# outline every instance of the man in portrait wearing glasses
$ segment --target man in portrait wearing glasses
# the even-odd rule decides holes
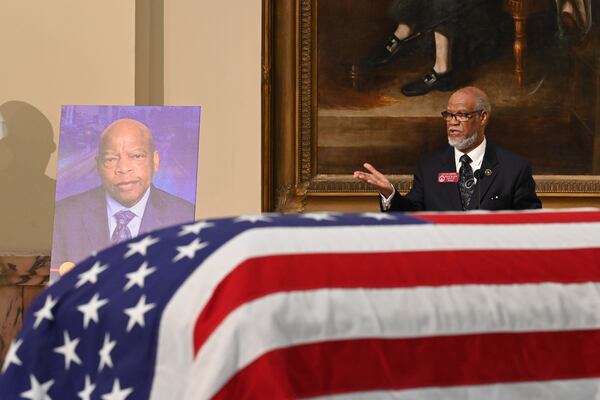
[[[453,93],[448,101],[447,108],[442,114],[445,121],[449,147],[422,159],[418,162],[411,191],[404,196],[400,195],[387,178],[368,163],[363,164],[367,171],[354,171],[354,177],[375,187],[380,193],[380,204],[382,211],[451,211],[480,209],[493,210],[512,210],[541,208],[541,203],[536,194],[531,167],[528,161],[486,140],[484,132],[491,114],[491,106],[485,93],[476,87],[465,87]]]
[[[155,148],[151,131],[145,124],[133,119],[120,119],[111,123],[100,136],[96,166],[102,185],[82,193],[68,197],[58,202],[56,208],[53,239],[52,264],[53,269],[66,262],[76,263],[84,259],[93,252],[144,233],[171,225],[192,221],[194,217],[194,205],[160,189],[151,183],[159,165],[159,154]]]

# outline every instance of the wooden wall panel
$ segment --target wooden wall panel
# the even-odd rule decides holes
[[[0,256],[0,365],[2,365],[6,354],[13,339],[21,328],[25,312],[35,298],[46,286],[49,274],[49,256]]]

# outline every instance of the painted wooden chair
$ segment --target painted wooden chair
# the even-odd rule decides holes
[[[527,35],[526,28],[527,18],[532,14],[545,10],[549,3],[545,0],[504,0],[504,9],[511,14],[514,20],[515,37],[513,47],[515,62],[515,67],[514,69],[515,77],[519,86],[523,86],[525,69],[525,61],[527,46]]]

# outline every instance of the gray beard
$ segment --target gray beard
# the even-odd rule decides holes
[[[470,147],[475,143],[477,139],[477,135],[475,134],[470,136],[463,139],[457,139],[459,140],[448,138],[448,142],[450,146],[456,148],[456,149],[461,151],[466,149]]]

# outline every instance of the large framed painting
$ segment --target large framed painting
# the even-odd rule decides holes
[[[390,177],[400,191],[409,190],[416,161],[425,154],[446,145],[445,124],[440,116],[450,95],[449,87],[473,85],[486,91],[492,103],[491,121],[486,131],[487,138],[529,159],[533,167],[538,192],[546,205],[599,204],[600,197],[600,33],[594,22],[600,0],[413,1],[409,0],[263,0],[263,206],[265,210],[298,211],[323,208],[356,209],[371,207],[376,197],[373,190],[352,178],[352,173],[368,161]],[[425,79],[432,69],[441,65],[451,72],[451,85],[422,93],[411,93],[409,83]],[[394,34],[407,37],[389,57],[390,39]],[[447,54],[438,35],[445,33]],[[435,7],[448,7],[448,3],[458,3],[452,8],[439,11]]]

